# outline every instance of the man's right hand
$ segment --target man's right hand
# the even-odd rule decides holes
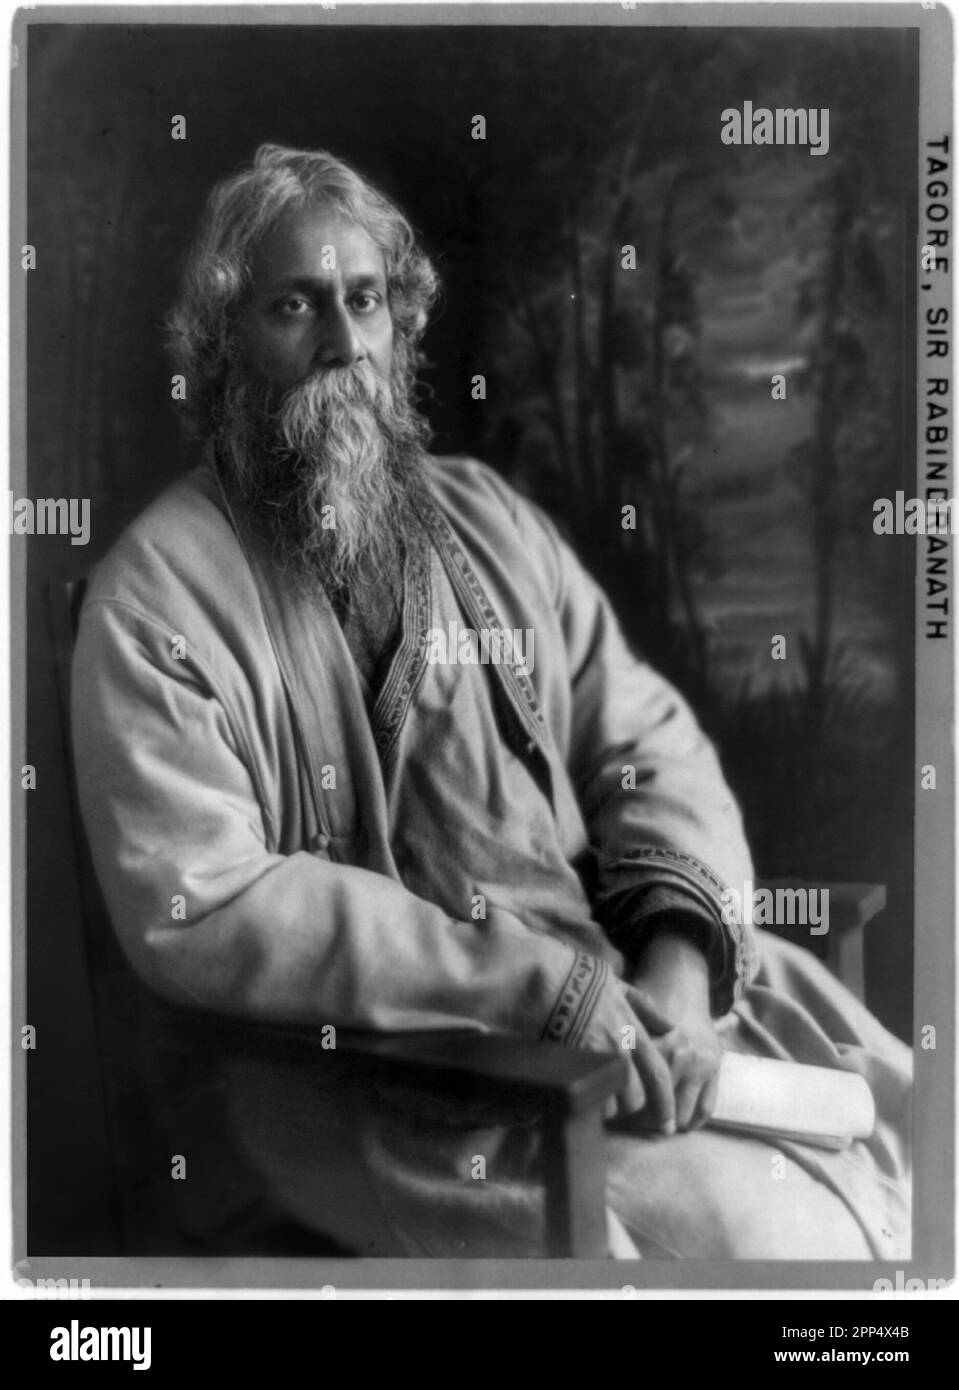
[[[626,983],[610,974],[593,1012],[584,1046],[605,1052],[614,1051],[626,1057],[630,1064],[622,1089],[610,1103],[606,1119],[621,1121],[628,1119],[643,1129],[671,1134],[675,1132],[676,1113],[673,1082],[668,1061],[658,1040],[674,1030],[674,1024],[645,992]]]
[[[636,1113],[637,1119],[642,1128],[670,1135],[676,1132],[676,1106],[674,1084],[669,1065],[655,1039],[674,1031],[675,1025],[644,991],[626,983],[623,988],[635,1016],[635,1046],[631,1051],[631,1060],[642,1084],[643,1100]]]

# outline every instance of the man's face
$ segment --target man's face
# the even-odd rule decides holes
[[[370,589],[369,576],[376,575],[398,595],[402,589],[402,556],[421,531],[419,504],[429,493],[424,478],[425,428],[416,411],[408,372],[396,380],[404,355],[394,347],[384,256],[362,227],[325,206],[315,204],[286,214],[259,246],[252,263],[250,289],[240,309],[224,364],[223,395],[218,405],[217,448],[227,479],[269,536],[274,560],[311,592],[348,596],[352,604],[381,604],[383,589]]]
[[[386,271],[383,255],[365,230],[330,208],[311,206],[288,212],[259,247],[252,264],[251,290],[238,324],[239,342],[251,372],[284,392],[326,369],[353,366],[365,361],[383,379],[389,381],[392,358],[393,331],[387,296]]]

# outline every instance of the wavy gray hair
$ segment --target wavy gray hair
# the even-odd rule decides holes
[[[194,431],[202,436],[218,429],[221,403],[231,352],[231,336],[235,315],[249,286],[253,252],[286,210],[324,201],[364,228],[385,257],[389,306],[394,328],[393,375],[412,387],[420,360],[418,347],[439,291],[439,278],[403,212],[369,182],[341,160],[324,151],[301,151],[273,144],[259,146],[252,164],[218,183],[211,192],[186,264],[181,296],[167,318],[168,340],[175,369],[187,379],[187,417]]]

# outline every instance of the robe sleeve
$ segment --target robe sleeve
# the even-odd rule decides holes
[[[183,660],[171,656],[173,632],[121,601],[91,598],[85,602],[73,665],[72,726],[80,805],[94,863],[116,933],[135,970],[156,992],[175,1003],[248,1018],[377,1030],[477,1029],[548,1038],[595,1051],[620,1051],[623,1026],[636,1024],[622,984],[604,961],[527,928],[507,910],[492,908],[484,922],[462,922],[385,876],[305,851],[285,855],[268,850],[263,816],[246,753],[248,733],[231,713],[229,696],[187,647]],[[644,1102],[637,1072],[630,1066],[619,1106],[626,1114]]]
[[[758,953],[753,929],[743,923],[738,906],[753,870],[738,808],[722,774],[717,755],[683,698],[667,681],[631,651],[607,598],[539,508],[496,482],[510,504],[526,551],[534,555],[561,621],[572,697],[567,761],[596,858],[598,877],[593,909],[614,943],[628,957],[652,925],[670,914],[693,930],[705,930],[714,1015],[727,1012],[758,970]]]

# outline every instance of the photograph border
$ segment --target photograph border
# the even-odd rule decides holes
[[[925,547],[916,540],[916,577],[914,1054],[915,1058],[913,1257],[907,1262],[758,1261],[490,1260],[91,1257],[28,1256],[26,1221],[27,1140],[26,1085],[30,1053],[11,1042],[11,1155],[13,1278],[88,1279],[95,1292],[143,1289],[151,1298],[177,1290],[221,1290],[226,1298],[244,1289],[253,1297],[281,1289],[329,1297],[380,1290],[589,1290],[636,1298],[658,1290],[694,1291],[779,1290],[795,1293],[870,1291],[878,1279],[952,1279],[955,1274],[955,1018],[956,1010],[955,747],[955,609],[948,615],[948,638],[930,639],[924,584]],[[17,496],[27,490],[26,389],[26,275],[19,270],[19,248],[27,242],[27,91],[31,29],[47,24],[211,25],[554,25],[767,27],[889,27],[918,29],[920,75],[917,162],[919,201],[913,225],[916,249],[916,496],[925,497],[924,380],[943,368],[926,358],[926,311],[945,307],[949,315],[948,396],[935,398],[949,410],[950,442],[947,495],[955,497],[954,337],[952,185],[955,165],[952,15],[945,6],[919,4],[634,4],[607,0],[593,4],[347,4],[304,6],[41,6],[15,14],[12,35],[10,174],[10,488]],[[18,770],[30,760],[26,742],[27,553],[9,538],[11,736],[10,867],[12,1039],[26,1020],[26,820]],[[926,221],[925,168],[930,142],[948,138],[949,220],[948,268],[922,278],[918,271]],[[918,791],[920,767],[932,763],[938,771],[938,790]],[[956,604],[956,543],[947,553],[951,603]],[[929,1052],[919,1046],[921,1029],[933,1023],[939,1045]]]

